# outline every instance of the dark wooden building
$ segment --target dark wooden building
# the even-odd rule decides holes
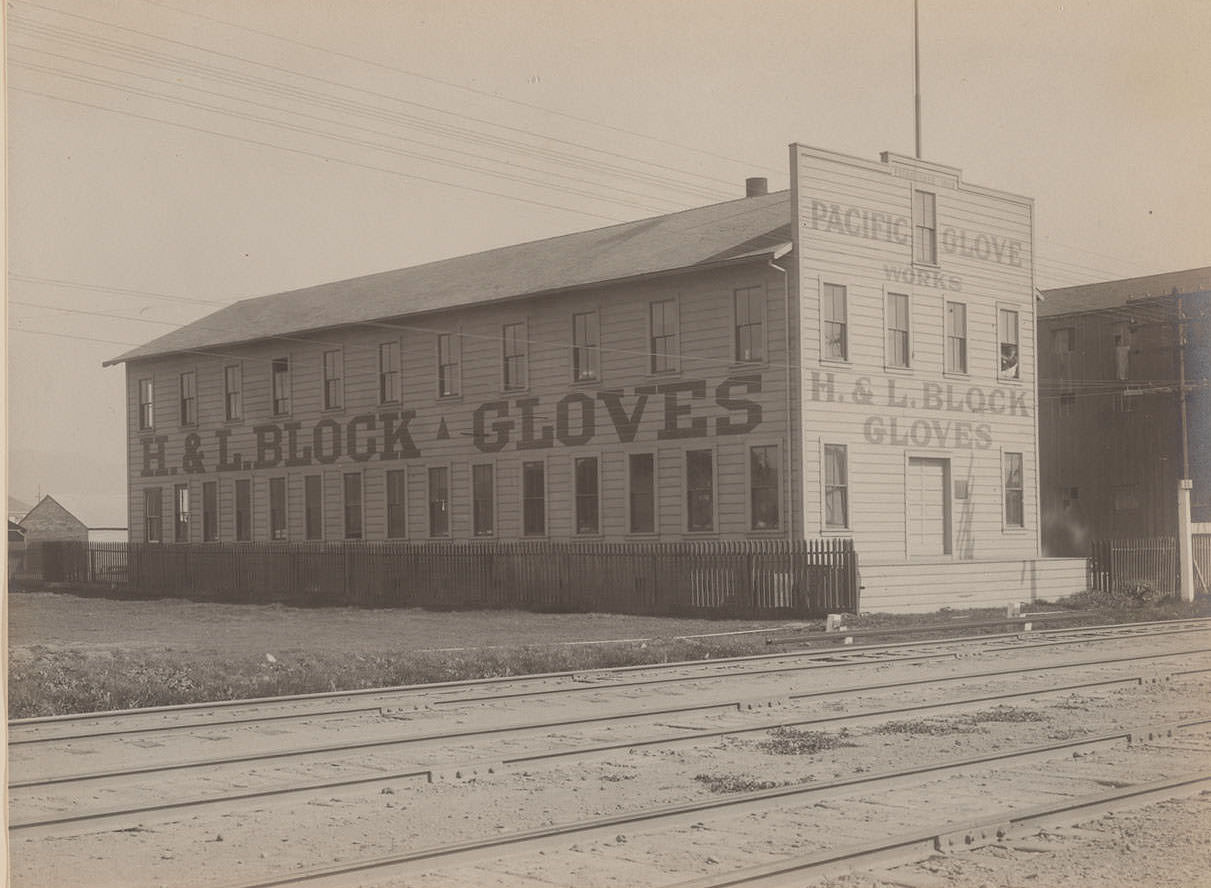
[[[1090,539],[1171,535],[1176,533],[1178,482],[1185,477],[1193,480],[1192,519],[1211,522],[1211,318],[1211,267],[1046,291],[1038,310],[1040,489],[1044,552],[1053,555],[1085,555]]]

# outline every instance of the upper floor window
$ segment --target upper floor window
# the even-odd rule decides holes
[[[598,379],[600,342],[599,337],[599,319],[596,311],[573,314],[573,347],[572,351],[573,377],[575,381]]]
[[[1013,310],[1001,309],[998,312],[999,358],[999,377],[1013,379],[1020,379],[1019,341],[1019,313]]]
[[[946,332],[945,367],[946,372],[967,373],[967,339],[966,304],[957,302],[946,302]]]
[[[670,372],[677,370],[677,335],[678,321],[676,300],[668,299],[649,303],[649,340],[650,372],[654,374]]]
[[[197,411],[196,372],[188,371],[180,374],[180,421],[182,425],[193,425],[197,423]]]
[[[290,364],[288,356],[272,360],[272,381],[271,385],[272,399],[272,411],[274,415],[285,415],[289,413],[291,408],[291,393]]]
[[[936,197],[933,193],[916,190],[913,199],[913,213],[915,261],[928,264],[937,264],[936,220]]]
[[[905,294],[888,293],[886,299],[886,325],[887,347],[886,360],[889,367],[908,368],[910,364],[909,296]]]
[[[400,399],[400,349],[398,341],[379,344],[379,403],[397,403]]]
[[[735,312],[735,361],[740,362],[756,362],[765,360],[766,335],[765,330],[766,304],[764,287],[755,286],[736,290],[734,294]]]
[[[154,384],[153,379],[140,379],[138,384],[139,392],[139,403],[138,426],[140,430],[148,430],[153,428],[154,422]]]
[[[528,359],[526,323],[521,322],[503,325],[502,330],[502,384],[505,391],[525,389],[527,385]]]
[[[458,334],[447,333],[438,335],[437,345],[438,351],[438,397],[451,397],[456,396],[460,393],[461,357],[461,343]]]
[[[847,291],[845,286],[825,283],[822,288],[822,316],[824,344],[824,358],[836,360],[848,360],[847,299]]]
[[[338,349],[325,351],[323,355],[323,401],[324,409],[333,409],[341,407],[343,398],[342,381],[342,352]]]
[[[238,420],[242,418],[242,365],[229,365],[224,368],[224,408],[226,420]]]

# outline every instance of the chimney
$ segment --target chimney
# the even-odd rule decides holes
[[[768,180],[764,177],[751,177],[746,179],[746,197],[753,197],[766,195],[768,192]]]

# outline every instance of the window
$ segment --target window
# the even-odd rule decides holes
[[[490,536],[494,534],[494,478],[493,465],[476,465],[472,467],[472,510],[473,532],[474,536]]]
[[[242,419],[242,365],[229,365],[224,368],[225,410],[225,419],[229,421]]]
[[[1074,327],[1054,328],[1051,333],[1052,350],[1054,354],[1063,355],[1071,353],[1075,347],[1075,336],[1076,332]]]
[[[1019,315],[1017,311],[1004,309],[999,309],[998,314],[998,333],[1000,353],[999,376],[1003,378],[1014,379],[1020,378],[1019,348]]]
[[[145,489],[144,494],[145,532],[146,541],[150,543],[157,543],[162,542],[162,492],[160,487]]]
[[[714,487],[713,454],[712,450],[692,450],[686,452],[687,530],[692,532],[701,531],[710,531],[714,529]]]
[[[734,292],[735,319],[735,361],[740,362],[759,362],[765,360],[765,321],[766,309],[764,288],[759,286],[739,289]]]
[[[967,338],[966,305],[958,302],[946,302],[946,338],[945,371],[956,373],[967,373]]]
[[[248,541],[252,539],[251,524],[251,481],[247,479],[235,480],[235,535],[237,541]]]
[[[438,334],[438,397],[453,397],[458,395],[460,391],[460,340],[457,334]]]
[[[936,238],[936,197],[933,193],[922,191],[914,191],[913,210],[915,261],[928,264],[937,264]]]
[[[593,534],[599,532],[599,482],[598,461],[597,457],[576,458],[574,467],[575,483],[575,503],[576,533],[581,534]]]
[[[835,360],[848,360],[847,323],[847,289],[843,286],[825,283],[822,288],[822,310],[824,345],[824,358]]]
[[[573,379],[579,381],[597,379],[599,372],[599,320],[597,311],[573,314],[573,347],[572,351]]]
[[[633,533],[655,533],[655,470],[654,455],[650,453],[629,454],[628,462],[629,474],[629,530]]]
[[[139,392],[139,403],[138,424],[139,430],[149,430],[153,428],[154,422],[154,384],[152,379],[140,379],[138,384]]]
[[[847,445],[825,444],[823,453],[824,457],[824,501],[825,527],[831,529],[849,528],[848,511],[848,482]]]
[[[275,540],[285,540],[287,536],[287,515],[286,478],[269,478],[270,512],[270,539]]]
[[[751,530],[772,530],[779,528],[779,464],[777,447],[772,445],[750,447],[750,482]]]
[[[400,352],[398,341],[379,344],[379,403],[397,403],[400,399]]]
[[[179,484],[174,486],[174,542],[181,543],[189,542],[189,523],[190,515],[189,488],[188,484]]]
[[[542,461],[523,462],[522,476],[523,534],[529,536],[540,536],[545,534],[545,465]]]
[[[889,367],[906,368],[910,367],[909,308],[909,297],[905,294],[888,293],[886,299],[886,360]]]
[[[1024,527],[1023,470],[1023,457],[1021,453],[1005,452],[1004,457],[1004,498],[1005,524],[1009,527]]]
[[[196,372],[188,371],[180,374],[180,419],[181,425],[193,425],[197,424],[196,401],[197,397],[196,386]]]
[[[399,539],[405,537],[406,517],[405,505],[406,495],[406,473],[403,469],[391,470],[386,473],[387,529],[387,538]]]
[[[450,535],[449,512],[449,470],[445,467],[433,467],[428,470],[428,491],[429,535],[433,537],[446,537]]]
[[[1126,485],[1116,485],[1112,486],[1113,509],[1117,512],[1136,510],[1139,506],[1136,484],[1128,484]]]
[[[342,407],[342,354],[340,350],[328,350],[323,353],[323,403],[324,409],[335,409]]]
[[[528,369],[527,364],[527,340],[526,325],[520,322],[504,325],[502,329],[502,382],[504,390],[509,391],[526,389],[527,383]]]
[[[204,542],[211,542],[219,540],[218,523],[218,511],[217,482],[210,481],[203,483],[202,488],[203,497],[202,504],[203,538]]]
[[[362,488],[362,473],[345,473],[343,477],[344,527],[344,535],[346,539],[361,539],[363,535]]]
[[[650,303],[649,308],[649,346],[650,362],[649,369],[652,374],[671,372],[677,370],[677,340],[678,316],[676,300],[669,299]]]
[[[272,361],[272,411],[274,415],[285,415],[289,413],[291,408],[291,386],[289,358],[277,358]]]
[[[304,477],[304,534],[306,540],[319,540],[323,538],[322,485],[322,475],[309,475]]]

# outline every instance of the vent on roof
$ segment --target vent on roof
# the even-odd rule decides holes
[[[766,195],[768,192],[768,180],[764,177],[751,177],[746,179],[746,197],[753,197]]]

